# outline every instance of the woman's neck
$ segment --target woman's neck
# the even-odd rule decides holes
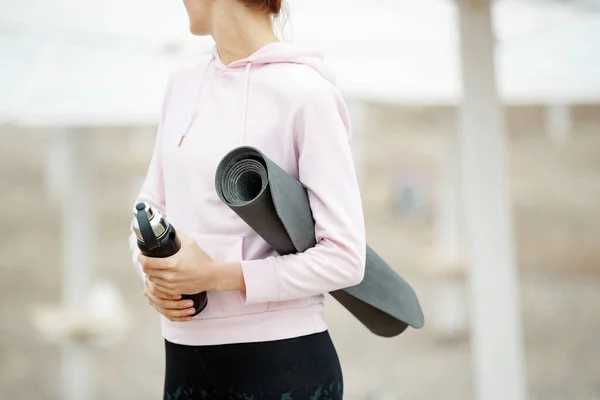
[[[244,6],[236,7],[224,7],[215,10],[213,17],[214,23],[214,28],[212,32],[212,36],[215,41],[217,50],[220,58],[224,65],[246,58],[261,48],[270,43],[278,41],[273,29],[272,21],[269,15],[251,10]],[[229,2],[221,2],[221,4],[226,4]]]

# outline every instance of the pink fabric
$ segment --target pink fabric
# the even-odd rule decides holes
[[[206,309],[190,323],[173,323],[162,316],[162,333],[166,339],[179,344],[202,345],[277,340],[324,331],[327,327],[323,314],[323,293],[358,284],[363,279],[365,260],[365,233],[361,202],[350,147],[351,126],[345,105],[320,55],[286,43],[274,43],[266,46],[247,58],[226,66],[221,62],[216,51],[210,58],[189,63],[173,73],[166,90],[162,117],[147,175],[137,201],[145,201],[165,214],[175,227],[188,233],[209,254],[218,261],[241,261],[247,292],[210,292]],[[242,144],[257,148],[307,187],[315,222],[317,246],[301,254],[279,256],[252,230],[218,198],[214,183],[216,167],[226,153]],[[139,252],[133,234],[129,240],[134,262],[143,276],[137,257]]]

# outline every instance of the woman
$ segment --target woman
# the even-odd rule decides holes
[[[342,399],[343,384],[341,368],[323,316],[324,293],[358,284],[364,276],[365,236],[361,202],[349,144],[350,126],[347,110],[320,55],[277,40],[271,21],[280,13],[281,0],[184,0],[193,35],[211,35],[216,43],[212,57],[187,64],[172,74],[165,95],[163,113],[149,170],[139,198],[164,213],[179,233],[183,246],[175,256],[165,259],[151,259],[139,254],[133,235],[130,241],[134,259],[145,282],[145,295],[160,314],[166,350],[165,399]],[[213,181],[217,165],[226,153],[242,144],[256,147],[306,186],[315,222],[317,246],[301,254],[279,256],[218,198]],[[192,319],[193,308],[180,295],[208,291],[208,308]]]

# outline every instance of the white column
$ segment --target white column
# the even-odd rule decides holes
[[[461,262],[463,248],[461,214],[458,192],[460,181],[458,146],[458,139],[455,132],[449,132],[444,139],[444,152],[438,171],[438,182],[439,192],[437,200],[437,210],[435,228],[437,247],[441,259],[450,263],[456,263]]]
[[[570,137],[572,129],[572,119],[571,108],[569,104],[554,103],[546,106],[545,115],[546,127],[547,133],[551,140],[556,144],[561,144],[566,142]]]
[[[429,326],[439,340],[454,340],[465,336],[468,330],[465,281],[466,277],[464,258],[464,244],[462,235],[461,204],[458,197],[459,181],[459,159],[456,132],[447,133],[444,139],[444,150],[441,162],[438,168],[438,185],[437,208],[435,224],[436,256],[434,264],[433,277],[434,291],[433,306],[429,320]]]
[[[49,140],[50,142],[46,155],[45,172],[45,187],[46,195],[53,201],[59,202],[65,192],[68,178],[67,177],[68,172],[66,151],[67,135],[66,131],[56,131],[51,133]]]
[[[471,336],[475,393],[476,400],[525,400],[527,396],[518,282],[514,248],[511,208],[509,198],[505,122],[496,87],[494,59],[494,38],[491,19],[491,0],[458,0],[459,8],[460,44],[464,96],[460,116],[460,144],[462,200],[464,204],[466,240],[470,267],[468,277],[471,323]]]
[[[66,179],[65,191],[62,197],[63,204],[62,299],[64,309],[74,320],[80,319],[88,313],[86,306],[97,259],[97,230],[93,191],[93,155],[91,145],[84,131],[70,131],[64,136]],[[72,341],[68,340],[63,346],[62,381],[62,395],[64,400],[93,400],[93,361],[89,344],[82,342],[76,342],[76,338]]]

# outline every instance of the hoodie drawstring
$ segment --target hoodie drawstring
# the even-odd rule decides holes
[[[200,82],[197,98],[194,107],[193,112],[187,127],[183,134],[180,138],[178,145],[180,148],[193,123],[198,113],[199,109],[199,102],[205,80],[208,70],[210,66],[215,59],[215,56],[213,55],[210,60],[207,64],[202,75]]]
[[[250,69],[251,71],[252,63],[248,62],[245,69],[245,73],[244,96],[242,112],[241,130],[240,135],[241,144],[244,144],[245,139],[247,120],[247,115],[249,91]],[[205,79],[210,65],[215,59],[214,55],[205,68],[200,83],[198,94],[192,115],[187,127],[179,141],[178,146],[180,148],[191,127],[199,111],[199,102]]]
[[[245,138],[247,118],[248,99],[249,89],[249,85],[250,71],[252,64],[251,62],[248,62],[245,69],[245,83],[244,100],[242,114],[241,142],[242,146],[244,144]]]

